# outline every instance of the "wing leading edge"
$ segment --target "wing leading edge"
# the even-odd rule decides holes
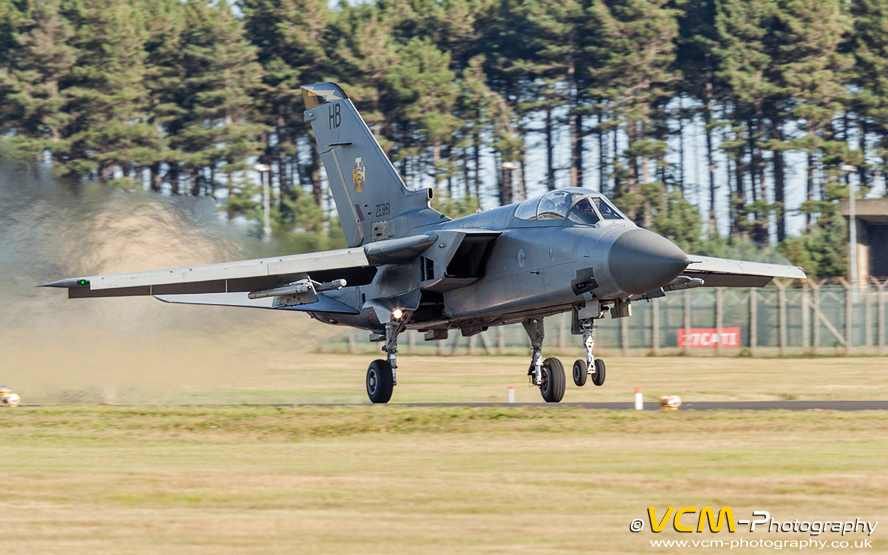
[[[69,278],[41,285],[45,287],[68,288],[69,298],[132,296],[154,296],[241,293],[267,290],[303,279],[310,275],[313,280],[326,281],[345,279],[348,284],[367,283],[375,274],[376,266],[406,261],[416,257],[437,240],[437,235],[429,234],[376,242],[363,247],[334,250],[325,252],[292,255],[223,263],[128,273]]]
[[[769,283],[775,278],[806,279],[806,275],[802,268],[786,265],[753,262],[689,255],[691,262],[686,270],[682,275],[693,278],[700,278],[704,280],[704,286],[715,287],[763,287]]]

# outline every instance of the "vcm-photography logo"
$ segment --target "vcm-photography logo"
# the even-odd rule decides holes
[[[736,532],[737,528],[742,526],[752,533],[763,530],[769,533],[807,533],[814,537],[824,533],[832,533],[844,535],[850,533],[865,533],[870,537],[879,522],[864,520],[858,517],[853,520],[778,520],[772,517],[768,511],[752,511],[752,519],[735,519],[732,507],[722,507],[716,511],[711,507],[680,507],[669,507],[658,516],[656,507],[647,507],[647,518],[638,518],[631,520],[629,528],[631,532],[638,533],[648,527],[651,532],[660,533],[668,527],[680,533],[701,533],[707,530],[713,534],[724,530],[730,533]]]

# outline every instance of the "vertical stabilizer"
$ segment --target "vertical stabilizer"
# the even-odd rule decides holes
[[[300,87],[306,108],[305,119],[311,123],[348,245],[353,247],[404,234],[410,226],[388,225],[390,221],[414,210],[417,214],[415,225],[428,217],[431,189],[412,191],[406,188],[397,172],[352,103],[339,86],[330,82]]]

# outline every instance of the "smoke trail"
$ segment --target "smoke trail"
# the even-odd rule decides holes
[[[11,385],[26,403],[182,401],[185,392],[235,380],[266,371],[266,357],[289,358],[334,334],[336,330],[313,322],[303,315],[248,309],[168,305],[147,297],[69,300],[63,291],[35,286],[61,278],[218,262],[256,256],[258,243],[233,227],[220,222],[211,198],[162,199],[152,195],[111,192],[89,188],[74,194],[44,178],[0,171],[0,383]]]

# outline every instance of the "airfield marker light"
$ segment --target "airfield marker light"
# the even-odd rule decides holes
[[[643,400],[642,389],[639,387],[635,387],[635,396],[634,400],[635,410],[639,411],[643,411]]]
[[[514,403],[515,401],[515,396],[514,387],[510,385],[509,387],[508,385],[508,394],[507,399],[508,403]]]
[[[403,311],[399,308],[395,308],[392,312],[392,316],[395,320],[399,320],[401,319],[403,315]]]

